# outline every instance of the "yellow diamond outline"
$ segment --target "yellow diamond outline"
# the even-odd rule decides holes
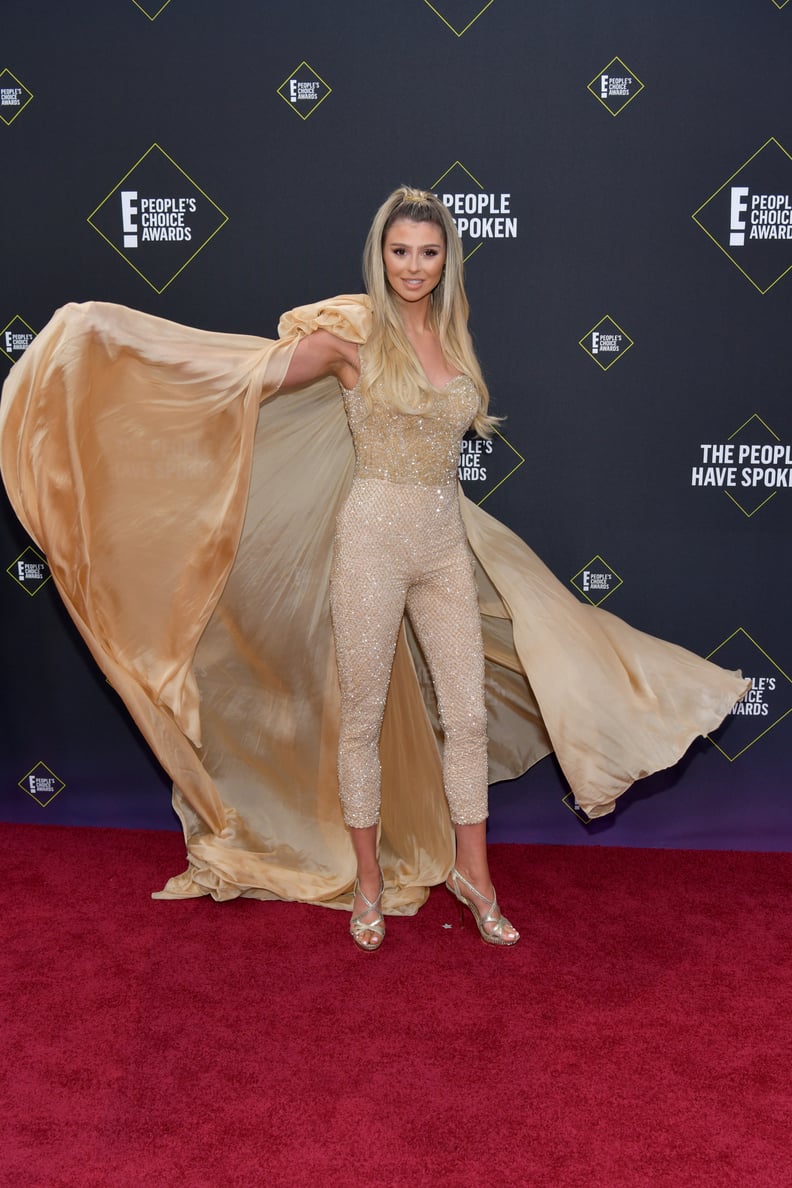
[[[302,60],[298,66],[286,76],[276,91],[286,104],[293,111],[304,121],[308,119],[321,105],[329,96],[332,92],[332,88],[312,66],[307,60]],[[304,115],[297,109],[295,105],[282,94],[282,89],[295,75],[303,66],[307,67],[315,76],[327,89],[327,93]]]
[[[20,88],[27,93],[28,98],[24,102],[10,119],[6,120],[4,116],[0,115],[5,124],[8,128],[25,109],[34,97],[34,93],[19,79],[13,73],[8,67],[4,67],[0,74],[0,82],[4,74],[8,74]]]
[[[790,0],[784,0],[780,3],[776,0],[772,0],[773,4],[780,10],[783,9]]]
[[[457,159],[438,177],[431,187],[433,192],[435,189],[453,169],[459,166],[480,189],[484,190],[484,186],[467,168],[462,162]]]
[[[724,489],[724,493],[747,518],[751,518],[777,495],[778,491],[772,491],[763,502],[757,505],[752,511],[748,512],[729,491]]]
[[[623,357],[635,344],[631,337],[616,321],[610,314],[606,313],[603,317],[584,334],[578,343],[591,360],[598,364],[603,371],[605,372]],[[603,365],[591,352],[586,346],[585,342],[588,336],[598,329],[598,327],[608,318],[618,330],[628,341],[628,345],[625,349],[615,353],[614,357],[607,365]]]
[[[430,188],[433,193],[443,180],[452,170],[458,166],[478,187],[482,191],[486,188],[457,158],[454,163],[439,176]],[[463,258],[463,263],[467,263],[472,257],[483,245],[485,241],[482,238]]]
[[[595,818],[590,817],[582,808],[574,806],[574,795],[570,790],[561,797],[562,802],[576,818],[579,821],[586,826],[590,825]]]
[[[158,18],[171,1],[172,0],[164,0],[164,2],[156,13],[152,17],[142,6],[137,0],[132,0],[132,3],[152,22]]]
[[[773,491],[749,513],[730,492],[724,488],[722,492],[742,511],[746,518],[750,518],[774,498],[778,493],[777,489]],[[758,413],[753,413],[747,420],[726,439],[730,441],[748,425],[754,419],[758,420],[767,431],[772,436],[780,443],[781,439],[769,426]]]
[[[24,591],[30,598],[35,597],[52,578],[52,573],[47,560],[34,546],[29,544],[22,551],[7,568],[6,572]],[[11,571],[25,554],[31,552],[49,569],[48,576],[33,590],[28,589]]]
[[[435,14],[458,38],[468,31],[471,27],[492,4],[495,0],[488,0],[477,14],[468,23],[460,32],[434,7],[430,0],[424,0],[425,3]]]
[[[39,760],[34,765],[18,783],[18,786],[30,796],[40,807],[45,808],[66,788],[66,783],[55,773],[43,761]],[[42,767],[52,776],[55,781],[61,785],[55,793],[46,801],[42,803],[29,789],[24,787],[24,781],[40,767]]]
[[[597,554],[570,578],[570,584],[593,606],[601,606],[624,582],[620,575],[604,559],[601,555]],[[618,584],[611,589],[597,602],[588,597],[588,595],[576,585],[575,580],[584,570],[591,566],[593,561],[600,561],[618,580]]]
[[[622,113],[631,102],[645,89],[645,85],[636,73],[620,58],[616,54],[607,65],[595,74],[594,78],[590,81],[586,88],[602,105],[608,112],[614,118]],[[612,111],[608,105],[596,91],[591,89],[594,84],[612,65],[617,60],[623,68],[629,72],[631,77],[637,80],[639,84],[639,89],[624,102],[616,111]]]
[[[14,314],[7,324],[0,331],[0,341],[2,341],[2,336],[8,329],[15,320],[19,321],[36,337],[38,332],[34,331],[22,316],[18,314]],[[17,361],[0,345],[0,353],[10,360],[13,365]]]
[[[705,657],[708,661],[712,657],[738,634],[744,635],[753,645],[792,686],[792,679],[752,637],[746,629],[741,626],[736,629]],[[791,707],[759,734],[736,754],[731,756],[708,734],[707,739],[724,757],[733,762],[764,737],[792,712],[792,705]]]
[[[482,506],[485,501],[493,494],[524,464],[525,459],[517,449],[512,444],[497,428],[493,427],[493,433],[499,437],[512,452],[516,455],[519,460],[506,475],[504,475],[498,483],[479,500],[477,501],[476,506]]]
[[[86,219],[89,224],[117,253],[156,293],[161,294],[201,252],[229,220],[228,216],[189,175],[170,156],[156,141],[151,146],[111,189]],[[161,288],[157,288],[133,262],[125,255],[123,251],[98,228],[91,221],[103,205],[119,188],[149,154],[155,148],[191,183],[222,216],[222,220],[219,225]]]
[[[792,270],[792,262],[768,287],[763,290],[729,253],[726,249],[709,231],[700,221],[697,217],[713,198],[729,185],[733,179],[772,142],[792,161],[792,156],[775,137],[770,137],[766,142],[738,167],[730,177],[707,198],[691,216],[693,220],[698,226],[724,254],[761,295],[765,295]]]

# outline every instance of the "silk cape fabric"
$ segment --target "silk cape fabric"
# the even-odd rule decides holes
[[[59,310],[8,375],[0,411],[0,460],[9,497],[22,523],[47,557],[55,583],[80,633],[174,783],[174,806],[184,828],[189,866],[166,884],[162,897],[249,895],[349,907],[356,865],[337,795],[336,761],[339,697],[327,595],[334,523],[351,481],[354,453],[336,380],[278,394],[293,349],[300,336],[321,326],[362,345],[371,326],[368,298],[343,296],[284,314],[277,340],[200,331],[107,303],[71,304]],[[554,749],[579,805],[592,817],[604,815],[632,781],[675,763],[696,736],[714,728],[744,691],[747,682],[674,645],[644,635],[601,609],[583,604],[562,586],[522,541],[460,494],[463,519],[477,565],[486,658],[491,781],[514,777]],[[453,836],[441,782],[442,737],[426,666],[406,621],[398,644],[382,733],[383,797],[381,843],[388,913],[413,913],[453,864]]]

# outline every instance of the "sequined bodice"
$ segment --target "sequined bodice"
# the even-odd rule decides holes
[[[453,378],[442,388],[435,391],[432,409],[422,414],[403,413],[376,399],[369,413],[358,386],[352,390],[342,389],[347,416],[353,438],[356,458],[355,476],[361,478],[377,478],[396,483],[437,486],[456,483],[460,441],[478,411],[478,396],[472,380],[466,375]]]

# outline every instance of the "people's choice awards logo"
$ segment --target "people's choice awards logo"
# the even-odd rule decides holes
[[[307,62],[303,61],[283,82],[277,90],[282,99],[304,120],[310,116],[332,92],[330,87]]]
[[[489,439],[482,439],[470,434],[463,438],[460,448],[458,477],[465,494],[471,501],[481,505],[523,465],[525,459],[513,445],[497,430],[493,430],[493,436]]]
[[[120,181],[88,218],[88,222],[150,286],[160,294],[198,254],[228,220],[226,213],[155,143]]]
[[[33,98],[32,94],[8,68],[4,68],[0,73],[0,117],[6,125],[10,125],[24,109]]]
[[[463,256],[466,261],[489,239],[513,239],[518,235],[518,220],[512,209],[512,198],[511,193],[489,191],[457,160],[432,184],[431,189],[450,211],[462,243]]]
[[[764,294],[792,269],[792,157],[775,138],[769,138],[692,216],[697,224],[736,266],[760,293]]]
[[[0,353],[4,354],[13,363],[18,360],[36,336],[36,332],[17,314],[0,332]]]
[[[594,818],[590,817],[575,798],[573,793],[569,791],[561,798],[563,804],[576,816],[579,821],[585,825],[591,824]]]
[[[757,414],[753,415],[725,440],[699,443],[697,459],[691,469],[691,486],[720,489],[749,518],[768,503],[779,491],[792,489],[792,445],[784,442]]]
[[[479,0],[433,0],[424,0],[428,7],[442,20],[445,25],[459,37],[466,33],[479,17],[490,7],[494,0],[488,0],[484,3]]]
[[[7,574],[31,597],[35,596],[51,577],[50,569],[44,557],[35,550],[32,546],[28,546],[6,569]]]
[[[633,340],[610,316],[605,315],[578,343],[594,361],[605,371],[621,358],[634,344]]]
[[[792,680],[769,655],[743,628],[739,628],[708,655],[708,659],[727,669],[741,670],[746,678],[751,680],[751,686],[744,698],[732,708],[724,724],[708,736],[718,750],[730,760],[735,760],[792,712]]]
[[[46,807],[65,787],[65,783],[42,762],[38,762],[17,785],[42,807]]]
[[[617,573],[599,555],[595,555],[571,580],[571,584],[593,605],[598,606],[624,583]]]
[[[644,85],[636,75],[616,56],[592,79],[587,88],[613,116],[618,116],[635,97],[644,89]]]

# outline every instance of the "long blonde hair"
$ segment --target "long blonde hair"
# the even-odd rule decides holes
[[[377,211],[368,234],[364,250],[363,269],[365,285],[373,306],[373,327],[365,349],[365,367],[361,380],[361,393],[370,409],[374,400],[373,389],[378,386],[377,398],[405,413],[424,413],[431,409],[435,395],[406,334],[400,313],[386,277],[383,255],[383,243],[390,226],[399,219],[431,223],[440,229],[445,243],[446,257],[441,279],[431,294],[430,319],[446,361],[472,380],[479,398],[479,407],[472,427],[481,436],[489,436],[498,419],[487,415],[489,393],[474,351],[468,327],[469,307],[463,283],[463,258],[459,236],[447,207],[433,194],[403,185],[393,192]]]

